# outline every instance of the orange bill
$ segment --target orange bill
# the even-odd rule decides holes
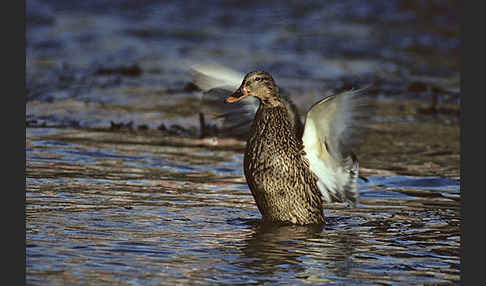
[[[248,93],[245,88],[239,88],[229,97],[225,100],[225,102],[230,103],[238,101],[248,96]]]

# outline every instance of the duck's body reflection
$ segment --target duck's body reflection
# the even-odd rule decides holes
[[[357,244],[357,236],[353,231],[339,232],[329,229],[327,225],[321,224],[305,226],[289,225],[283,225],[279,226],[262,224],[256,221],[251,221],[254,232],[249,238],[245,240],[241,249],[244,258],[239,261],[245,269],[251,269],[254,274],[272,277],[275,272],[286,272],[302,279],[316,279],[313,274],[318,273],[320,278],[333,273],[345,276],[349,271],[351,257]]]

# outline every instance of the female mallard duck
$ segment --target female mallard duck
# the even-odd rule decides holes
[[[244,157],[244,171],[247,182],[262,216],[263,222],[280,223],[305,224],[324,223],[323,202],[347,201],[356,204],[358,196],[357,186],[358,170],[358,161],[352,152],[344,156],[340,149],[341,140],[348,135],[351,118],[352,99],[356,92],[346,92],[325,98],[312,106],[307,115],[303,134],[301,138],[287,106],[280,96],[278,87],[270,74],[263,71],[247,73],[241,85],[234,94],[225,100],[230,103],[237,101],[249,96],[253,96],[260,100],[260,104],[251,127]]]
[[[258,99],[259,105],[249,132],[244,159],[244,171],[247,182],[261,214],[264,223],[288,224],[297,224],[302,225],[324,223],[323,202],[349,202],[355,205],[358,198],[357,184],[358,172],[358,162],[354,154],[346,148],[352,138],[353,126],[357,114],[355,110],[358,105],[356,100],[357,91],[349,91],[327,97],[314,104],[307,113],[305,125],[301,123],[295,107],[287,96],[282,96],[279,88],[270,74],[263,71],[255,71],[247,74],[235,92],[225,100],[229,103],[236,102],[246,97],[254,97]],[[197,72],[213,79],[221,78],[221,71],[213,72],[214,68],[198,68]],[[221,81],[235,87],[235,74],[230,80],[225,79]],[[196,80],[199,86],[209,82],[207,78]]]

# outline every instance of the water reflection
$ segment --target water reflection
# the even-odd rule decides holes
[[[243,259],[245,267],[253,270],[259,275],[269,279],[283,274],[294,276],[301,280],[315,282],[319,280],[326,280],[325,277],[333,276],[346,277],[350,270],[351,257],[355,251],[358,237],[356,233],[352,232],[338,233],[325,229],[323,225],[307,226],[270,226],[257,224],[253,226],[254,232],[252,236],[245,241],[245,245],[242,247],[243,257],[249,260]]]
[[[458,105],[460,101],[458,1],[270,1],[210,1],[185,3],[178,1],[80,1],[76,2],[27,0],[26,16],[26,283],[32,285],[108,285],[277,284],[367,284],[371,285],[458,284],[460,280],[461,213],[459,119]],[[328,92],[372,84],[369,95],[379,102],[379,111],[359,154],[361,170],[370,178],[370,183],[360,185],[361,199],[359,207],[350,209],[336,203],[326,206],[327,225],[311,227],[291,226],[271,227],[259,225],[260,216],[244,179],[242,168],[244,143],[230,138],[200,138],[200,93],[191,86],[186,63],[214,59],[220,64],[242,71],[267,68],[292,95],[301,111]],[[216,124],[208,112],[205,123]]]
[[[70,140],[70,134],[76,134],[80,139],[83,132],[49,131],[48,139],[32,128],[28,133],[26,197],[28,280],[35,284],[44,279],[62,279],[50,270],[69,272],[76,267],[88,283],[116,275],[135,281],[167,281],[171,283],[184,283],[194,280],[219,283],[244,284],[283,281],[293,284],[338,282],[346,284],[377,283],[387,284],[391,281],[408,284],[420,281],[439,283],[459,280],[460,217],[460,181],[439,177],[369,176],[369,182],[360,184],[361,200],[357,209],[331,203],[325,207],[326,224],[318,226],[269,226],[260,224],[260,216],[243,177],[241,151],[219,150],[198,147],[190,148],[143,144],[133,145],[128,134],[117,145],[110,140]]]

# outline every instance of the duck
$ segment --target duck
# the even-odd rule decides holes
[[[244,76],[241,72],[215,63],[194,63],[189,67],[192,75],[191,83],[198,87],[202,92],[200,109],[202,114],[213,114],[212,119],[216,119],[216,121],[219,125],[218,135],[234,137],[246,140],[255,114],[258,108],[259,104],[258,100],[254,97],[248,97],[244,100],[235,103],[230,106],[224,104],[224,99],[233,93],[240,85]],[[297,106],[291,99],[291,94],[288,90],[280,88],[280,95],[285,105],[292,123],[296,129],[299,137],[301,137],[303,132],[303,124],[301,121]]]
[[[324,203],[342,202],[356,207],[359,196],[357,180],[359,176],[359,163],[356,155],[349,147],[356,130],[356,123],[362,90],[350,90],[324,97],[310,107],[305,116],[305,125],[300,122],[298,112],[288,96],[282,96],[280,88],[269,73],[262,70],[247,73],[235,91],[225,98],[225,103],[233,104],[252,97],[258,105],[248,133],[243,162],[243,166],[245,178],[261,216],[264,224],[280,225],[284,224],[303,225],[325,224]],[[234,88],[235,76],[231,81]]]

